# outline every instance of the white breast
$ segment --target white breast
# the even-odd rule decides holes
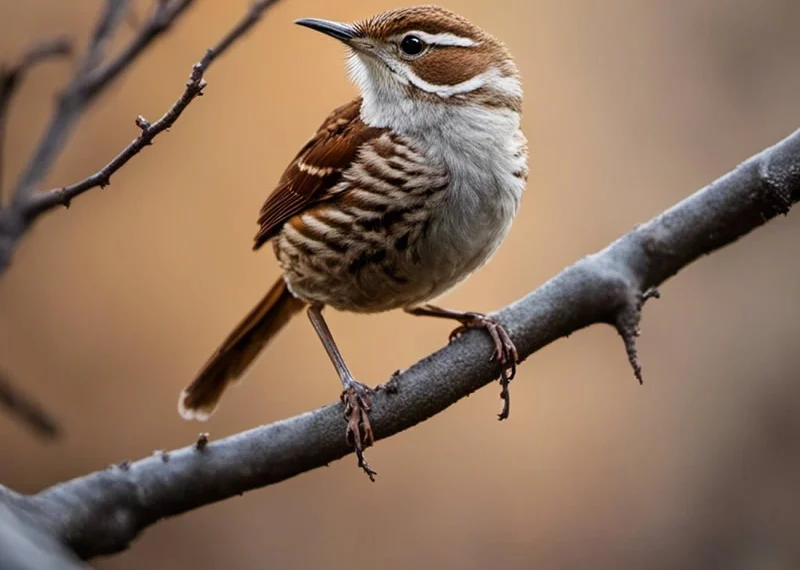
[[[438,213],[433,217],[428,237],[430,241],[431,263],[438,277],[438,286],[432,297],[442,294],[487,262],[496,251],[508,232],[519,206],[527,175],[527,145],[519,126],[519,115],[510,111],[490,110],[453,106],[443,129],[431,129],[425,137],[429,151],[444,162],[451,177],[446,199],[440,204]]]
[[[421,249],[422,262],[430,278],[430,299],[447,291],[489,260],[507,234],[519,205],[527,176],[527,143],[520,129],[520,114],[509,108],[470,104],[465,101],[426,100],[410,97],[387,81],[377,81],[366,71],[372,71],[373,75],[383,73],[381,66],[365,69],[356,57],[350,69],[363,91],[362,119],[368,124],[389,129],[408,138],[433,161],[444,166],[451,180],[445,198],[438,205],[425,238],[427,242]],[[521,94],[518,78],[514,78],[511,86],[501,85]]]
[[[432,105],[428,103],[418,103],[415,112],[404,116],[416,116],[424,128],[407,125],[406,133],[431,159],[444,165],[451,179],[445,195],[431,219],[425,245],[420,248],[423,264],[430,277],[430,299],[443,294],[489,260],[507,234],[519,205],[527,174],[527,144],[519,126],[520,116],[511,110],[457,105]]]

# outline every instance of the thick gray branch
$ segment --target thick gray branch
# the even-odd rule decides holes
[[[0,493],[0,570],[86,570],[87,568],[61,540],[41,527],[39,517],[28,512],[23,508],[15,508],[15,499],[21,499],[8,491]]]
[[[601,251],[576,262],[536,290],[497,313],[524,358],[557,339],[594,323],[610,323],[620,331],[635,362],[634,340],[645,294],[694,260],[731,243],[777,215],[786,213],[800,198],[800,130],[648,222],[641,225]],[[344,440],[345,423],[339,403],[200,446],[193,446],[117,466],[63,483],[16,502],[17,508],[36,517],[83,559],[126,549],[132,539],[155,521],[271,484],[340,459],[351,452]],[[494,346],[480,331],[472,331],[393,378],[387,388],[378,391],[373,400],[372,424],[377,439],[389,437],[433,416],[496,378],[499,369],[488,360]]]

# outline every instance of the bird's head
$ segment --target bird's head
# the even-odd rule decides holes
[[[399,119],[422,127],[442,114],[431,111],[448,107],[485,107],[517,114],[521,113],[522,91],[518,69],[504,44],[463,17],[437,6],[419,6],[392,10],[362,21],[350,24],[312,18],[297,20],[297,24],[310,28],[342,41],[350,48],[349,72],[363,94],[365,120],[377,126],[394,126]]]

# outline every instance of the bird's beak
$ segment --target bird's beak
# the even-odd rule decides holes
[[[361,36],[354,26],[347,24],[315,18],[303,18],[295,21],[294,23],[320,32],[339,40],[347,44],[352,40]]]

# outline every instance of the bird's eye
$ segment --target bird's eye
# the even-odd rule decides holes
[[[425,48],[425,44],[418,36],[412,35],[407,35],[401,40],[400,47],[403,53],[410,56],[415,56],[420,54]]]

